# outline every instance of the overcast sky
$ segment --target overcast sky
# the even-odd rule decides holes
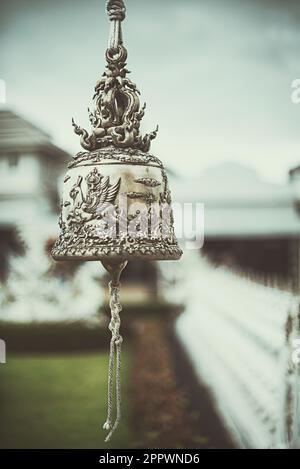
[[[196,174],[205,168],[227,160],[236,161],[256,169],[265,177],[273,181],[283,181],[290,167],[300,162],[300,105],[292,104],[290,97],[292,80],[300,77],[300,2],[263,0],[127,0],[127,17],[124,27],[124,41],[129,51],[128,68],[132,71],[131,78],[138,86],[147,104],[147,110],[143,125],[143,131],[151,131],[159,122],[160,128],[159,136],[152,146],[152,151],[174,170],[186,174]],[[7,82],[7,105],[51,133],[56,144],[72,152],[80,151],[79,138],[72,133],[71,116],[81,125],[89,127],[87,107],[91,105],[94,84],[104,70],[104,58],[109,26],[104,7],[105,0],[1,0],[0,33],[0,77]]]

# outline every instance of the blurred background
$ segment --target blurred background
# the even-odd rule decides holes
[[[291,103],[292,81],[299,77],[300,8],[299,1],[254,0],[164,0],[128,0],[123,39],[129,52],[128,67],[148,106],[142,129],[149,132],[159,122],[160,132],[151,149],[166,165],[174,202],[205,203],[204,248],[185,251],[181,261],[174,263],[129,263],[122,277],[122,327],[125,343],[123,374],[125,401],[122,427],[109,445],[118,448],[169,448],[300,447],[299,370],[291,360],[294,340],[300,338],[299,301],[300,105]],[[61,185],[68,161],[81,147],[71,128],[71,117],[89,128],[87,106],[91,106],[94,84],[103,73],[109,25],[103,0],[42,0],[1,0],[0,26],[0,78],[7,91],[0,108],[0,338],[6,341],[7,363],[0,365],[0,448],[104,448],[101,428],[105,418],[109,337],[107,294],[108,279],[100,263],[54,262],[49,253],[57,236]]]

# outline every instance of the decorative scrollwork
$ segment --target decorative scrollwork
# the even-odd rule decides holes
[[[150,164],[159,168],[163,168],[161,160],[155,156],[149,153],[145,153],[139,150],[134,149],[130,148],[119,149],[113,146],[108,147],[90,152],[79,152],[74,156],[72,161],[68,164],[68,168],[73,168],[77,167],[86,163],[90,164],[91,163],[95,164],[113,160],[113,161],[126,164],[127,163],[137,165],[141,165]]]
[[[86,150],[91,151],[112,145],[119,148],[126,148],[131,147],[145,152],[149,151],[151,142],[157,135],[158,127],[152,132],[143,136],[140,135],[140,122],[144,115],[146,105],[140,107],[139,92],[135,84],[126,77],[129,72],[126,68],[127,51],[123,45],[119,45],[117,50],[108,49],[106,53],[107,68],[102,77],[96,84],[94,97],[95,103],[95,107],[94,111],[89,111],[89,116],[91,124],[94,129],[91,134],[76,124],[72,118],[72,123],[75,133],[81,136],[81,145]]]
[[[154,188],[160,186],[161,184],[160,182],[153,178],[139,178],[134,181],[137,183],[142,184],[148,187],[150,187]]]
[[[127,197],[131,199],[139,199],[144,201],[148,204],[154,203],[156,201],[156,197],[151,193],[139,192],[133,191],[131,191],[127,193]]]

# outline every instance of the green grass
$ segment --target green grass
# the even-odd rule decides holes
[[[0,448],[126,448],[130,447],[131,436],[128,424],[126,397],[123,402],[123,419],[122,423],[109,444],[104,443],[105,432],[101,429],[106,417],[107,376],[108,357],[105,353],[94,354],[54,355],[8,355],[6,364],[0,365]],[[126,355],[123,360],[123,394],[126,394],[126,379],[128,367]]]

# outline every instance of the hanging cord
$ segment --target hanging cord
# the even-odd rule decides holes
[[[107,13],[111,22],[111,27],[109,37],[108,45],[108,49],[113,51],[117,51],[119,47],[123,44],[121,23],[125,18],[126,9],[123,0],[107,0],[106,7]]]
[[[104,442],[110,441],[112,435],[119,425],[121,418],[121,347],[123,339],[119,332],[120,326],[120,317],[119,313],[121,312],[122,308],[119,297],[120,291],[120,284],[114,285],[111,280],[109,284],[109,291],[111,315],[111,320],[109,326],[112,335],[110,343],[109,372],[108,370],[108,394],[107,417],[105,424],[102,427],[109,432]],[[114,424],[112,423],[113,417],[113,401],[114,395],[113,390],[114,372],[115,370],[116,388],[116,418]],[[116,367],[115,364],[115,354],[116,356]]]

